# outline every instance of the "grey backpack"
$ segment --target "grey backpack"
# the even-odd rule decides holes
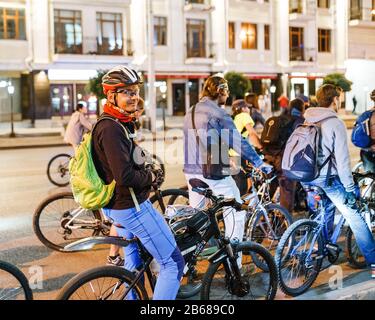
[[[291,180],[302,182],[310,182],[316,179],[319,175],[321,169],[329,163],[328,176],[329,176],[332,163],[332,154],[321,164],[319,164],[319,156],[321,152],[321,129],[319,123],[309,123],[305,122],[305,123],[297,127],[292,134],[286,144],[282,161],[282,170],[284,176]],[[330,117],[322,121],[324,121],[336,117]]]

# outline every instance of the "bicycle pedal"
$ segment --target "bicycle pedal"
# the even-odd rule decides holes
[[[326,243],[326,248],[327,250],[332,252],[332,251],[336,253],[340,253],[342,250],[338,245],[330,243],[328,243],[327,245]]]

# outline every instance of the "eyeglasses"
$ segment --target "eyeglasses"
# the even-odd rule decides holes
[[[139,92],[141,91],[137,90],[131,90],[120,88],[119,90],[118,88],[116,92],[119,93],[124,94],[130,97],[134,97],[139,96]]]

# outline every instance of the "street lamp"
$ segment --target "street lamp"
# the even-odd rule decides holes
[[[13,85],[9,84],[7,88],[9,94],[11,98],[11,132],[9,136],[9,137],[13,138],[16,137],[14,130],[14,126],[13,111],[13,95],[15,91],[15,87]]]
[[[163,100],[165,100],[166,99],[167,85],[163,84],[160,87],[159,85],[159,89],[162,94],[162,96]],[[163,130],[166,130],[166,126],[165,111],[166,104],[164,103],[163,104],[162,112],[163,118]],[[164,102],[165,102],[165,101],[162,101]]]
[[[275,101],[274,95],[276,91],[276,89],[277,89],[275,85],[273,85],[270,87],[271,97],[271,105],[272,113],[273,115],[275,110],[274,103],[274,99]]]

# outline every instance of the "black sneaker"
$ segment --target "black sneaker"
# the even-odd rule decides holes
[[[118,266],[122,266],[120,267],[124,266],[124,259],[119,255],[114,256],[116,257],[107,256],[107,265]]]

